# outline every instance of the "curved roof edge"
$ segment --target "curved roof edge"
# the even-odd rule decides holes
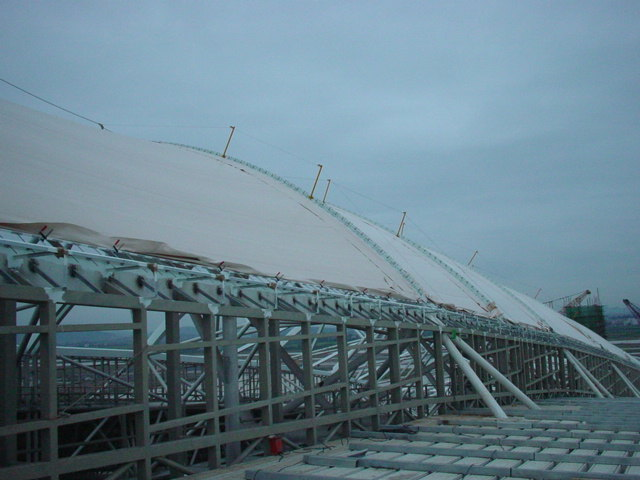
[[[228,155],[225,157],[259,172],[266,175],[299,193],[332,215],[347,227],[374,250],[401,274],[404,278],[416,291],[421,296],[426,300],[429,299],[417,280],[410,275],[406,270],[401,267],[395,259],[380,246],[355,225],[328,204],[321,202],[314,198],[310,198],[308,192],[290,182],[276,174],[243,160]],[[214,151],[182,144],[172,143],[170,144],[191,149],[214,155],[222,155]]]
[[[459,288],[459,295],[475,296],[475,304],[481,308],[471,309],[472,313],[500,320],[512,322],[525,327],[552,332],[600,348],[604,348],[613,354],[629,359],[629,355],[594,332],[553,310],[534,299],[485,277],[472,268],[464,266],[440,253],[436,253],[409,239],[397,236],[392,230],[378,223],[353,212],[340,208],[352,223],[361,221],[360,229],[366,229],[365,234],[377,237],[373,240],[384,244],[386,248],[392,248],[405,263],[405,268],[413,268],[413,277],[424,279],[421,275],[420,266],[415,260],[421,260],[416,257],[409,257],[410,250],[399,250],[399,248],[411,248],[432,262],[428,267],[432,269],[439,267],[452,276]],[[428,291],[428,284],[421,287],[433,301],[436,297]],[[440,298],[440,303],[450,304],[449,298]],[[496,306],[495,310],[488,310],[486,304]]]

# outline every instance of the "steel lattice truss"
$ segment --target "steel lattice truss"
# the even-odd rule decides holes
[[[268,436],[280,435],[291,449],[348,434],[352,429],[372,430],[449,410],[488,406],[496,417],[505,415],[501,406],[519,402],[536,409],[535,399],[567,395],[604,396],[638,396],[638,368],[613,354],[552,333],[435,306],[316,285],[235,273],[171,260],[65,243],[4,230],[0,232],[0,474],[4,478],[80,478],[90,470],[98,478],[148,478],[165,475],[177,476],[240,461],[250,455],[268,454]],[[117,332],[124,345],[108,348],[73,346],[65,339],[88,332]]]

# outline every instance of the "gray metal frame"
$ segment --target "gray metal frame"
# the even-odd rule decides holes
[[[0,477],[16,479],[53,478],[73,472],[108,472],[108,478],[148,478],[166,474],[177,476],[236,462],[255,454],[269,454],[268,437],[279,434],[289,447],[308,445],[356,430],[372,430],[437,413],[484,406],[487,393],[502,407],[516,402],[511,384],[530,398],[593,395],[585,374],[566,358],[571,355],[605,390],[615,396],[636,396],[640,374],[633,364],[606,352],[557,335],[429,305],[324,287],[238,274],[149,257],[134,256],[84,246],[37,242],[33,237],[6,231],[0,241],[0,369]],[[113,331],[126,332],[132,348],[112,351],[62,347],[58,341],[59,334]],[[500,379],[474,356],[455,360],[442,343],[452,344],[448,337],[460,339],[504,376]],[[106,312],[122,312],[103,322],[72,322],[69,312],[78,307],[91,307]],[[197,338],[181,338],[181,322],[194,326]],[[151,328],[151,317],[162,315],[162,329]],[[468,375],[477,377],[475,389],[467,379]]]

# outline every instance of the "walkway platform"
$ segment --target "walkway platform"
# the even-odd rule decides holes
[[[484,410],[464,411],[465,415],[448,415],[435,417],[400,426],[390,426],[381,431],[354,431],[349,439],[314,448],[291,452],[281,458],[272,457],[217,471],[192,476],[191,480],[233,480],[240,479],[263,480],[333,480],[337,478],[389,480],[450,480],[565,479],[640,480],[640,399],[619,398],[615,399],[567,398],[541,401],[542,410],[532,411],[518,407],[506,408],[510,419],[500,420],[488,416]]]

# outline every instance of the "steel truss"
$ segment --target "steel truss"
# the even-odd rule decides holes
[[[354,430],[371,430],[450,410],[489,406],[495,416],[505,415],[501,407],[518,401],[535,409],[535,400],[555,396],[638,396],[640,372],[635,365],[606,351],[546,332],[436,306],[323,286],[235,273],[176,261],[54,241],[3,230],[0,234],[0,477],[21,480],[40,478],[142,478],[182,475],[241,461],[249,455],[269,455],[269,435],[280,435],[289,448],[314,444]],[[60,346],[62,336],[84,332],[122,332],[127,345],[119,350]],[[73,317],[80,308],[87,316]]]

